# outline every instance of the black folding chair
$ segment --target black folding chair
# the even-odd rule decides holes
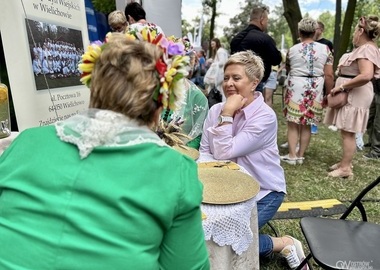
[[[380,183],[380,176],[378,178],[362,190],[339,219],[335,219],[318,217],[303,217],[300,222],[301,228],[310,250],[310,253],[297,269],[301,269],[312,256],[317,264],[325,269],[380,269],[380,225],[373,223],[367,221],[367,216],[365,208],[363,204],[363,197],[371,190]],[[355,207],[360,210],[362,221],[355,221],[346,219]]]

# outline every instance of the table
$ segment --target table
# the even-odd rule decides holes
[[[206,244],[208,249],[211,267],[211,270],[259,270],[258,230],[257,211],[257,207],[255,197],[245,202],[231,205],[217,205],[201,204],[202,212],[206,214],[207,218],[203,222],[203,227],[205,234]]]

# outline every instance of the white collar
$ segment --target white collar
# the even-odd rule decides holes
[[[165,142],[159,138],[157,134],[144,125],[141,125],[136,121],[122,114],[107,110],[89,109],[66,120],[57,122],[55,124],[57,135],[63,141],[71,143],[78,147],[80,156],[83,159],[89,155],[95,147],[101,146],[108,147],[122,147],[135,145],[145,143],[154,143],[160,146],[168,146]]]

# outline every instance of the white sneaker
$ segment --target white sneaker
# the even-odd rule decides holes
[[[296,269],[300,264],[301,263],[299,258],[298,257],[296,249],[297,248],[293,245],[288,245],[283,248],[280,253],[282,257],[284,257],[286,260],[288,264],[291,269]]]
[[[284,248],[280,253],[287,261],[288,264],[291,269],[294,269],[298,267],[305,258],[305,255],[300,241],[290,236],[285,236],[291,238],[293,241],[293,245],[289,245]],[[309,270],[309,268],[307,264],[305,264],[302,269],[303,270]]]

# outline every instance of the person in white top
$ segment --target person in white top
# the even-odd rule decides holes
[[[228,59],[229,55],[226,49],[223,48],[219,39],[214,37],[211,41],[211,54],[212,58],[207,60],[208,63],[212,63],[205,75],[205,82],[207,85],[206,89],[208,94],[214,86],[219,92],[222,96],[222,101],[226,100],[223,90],[222,85],[224,77],[224,66]]]

